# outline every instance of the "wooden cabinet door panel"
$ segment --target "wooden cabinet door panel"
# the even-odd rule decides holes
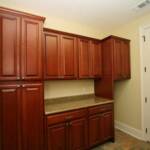
[[[91,147],[98,144],[100,141],[100,118],[98,114],[97,114],[93,116],[90,116],[89,119],[89,146]]]
[[[80,39],[78,40],[79,54],[79,77],[82,78],[89,78],[90,76],[90,63],[89,65],[90,61],[90,55],[89,57],[90,53],[90,49],[89,51],[90,45],[90,41],[85,39]]]
[[[0,13],[0,80],[15,80],[19,79],[20,74],[19,70],[20,64],[19,58],[20,50],[20,18],[15,16],[7,15]]]
[[[60,124],[49,127],[48,128],[48,150],[67,150],[67,144],[66,146],[67,142],[67,135],[66,124],[64,123],[60,123]]]
[[[42,78],[42,46],[41,48],[42,40],[42,22],[26,18],[23,18],[22,21],[22,44],[21,42],[22,47],[22,51],[21,55],[22,63],[21,67],[22,69],[22,79],[29,80],[27,79],[37,80]]]
[[[103,136],[104,140],[107,140],[113,137],[113,116],[112,112],[107,112],[103,114],[103,120],[102,118],[103,128]]]
[[[44,112],[43,107],[43,85],[40,83],[36,83],[38,84],[23,84],[22,93],[22,118],[22,142],[23,146],[22,149],[25,150],[41,150],[43,146],[43,140],[42,142],[43,136],[43,118]]]
[[[72,150],[85,150],[87,147],[87,125],[86,127],[87,123],[86,118],[80,118],[82,119],[75,120],[70,122],[69,133],[69,149]]]
[[[92,61],[91,66],[92,64],[91,69],[91,73],[93,77],[101,77],[102,73],[102,58],[101,54],[102,56],[101,51],[101,45],[99,41],[91,41],[91,55],[90,55],[92,58],[91,63]]]
[[[71,36],[63,35],[61,37],[61,54],[62,74],[64,77],[65,78],[70,78],[72,79],[77,77],[77,64],[76,49],[76,38]]]
[[[117,80],[122,78],[121,66],[122,66],[121,54],[121,50],[122,44],[121,40],[115,39],[114,48],[114,80]]]
[[[20,114],[19,108],[20,100],[20,90],[17,85],[0,85],[0,123],[1,121],[0,126],[0,149],[5,150],[20,150],[20,133],[19,131],[20,127],[20,123],[19,125],[20,118],[19,114]]]
[[[45,40],[44,38],[45,54],[45,58],[44,62],[45,68],[45,79],[52,79],[59,78],[60,72],[60,35],[55,33],[45,32],[44,36]]]
[[[121,70],[122,68],[122,74],[123,78],[130,78],[130,50],[129,41],[122,41],[121,53],[122,65]]]

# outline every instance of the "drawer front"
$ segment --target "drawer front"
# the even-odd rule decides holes
[[[51,115],[47,116],[47,124],[50,125],[62,122],[68,121],[79,118],[86,116],[87,112],[87,109],[81,109],[83,110],[78,110],[67,112],[57,114],[53,115]]]
[[[93,115],[93,114],[105,112],[114,110],[113,109],[113,104],[104,104],[106,105],[101,105],[89,108],[89,115]]]

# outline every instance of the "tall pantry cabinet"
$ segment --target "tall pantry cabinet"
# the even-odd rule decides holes
[[[6,9],[1,7],[0,10],[0,149],[5,150],[11,149],[12,150],[41,150],[43,146],[43,119],[44,113],[43,94],[42,71],[42,55],[42,36],[43,22],[45,18],[16,11],[10,9]]]

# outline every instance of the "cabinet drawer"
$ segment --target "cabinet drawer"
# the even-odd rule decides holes
[[[60,114],[51,115],[47,116],[47,121],[48,125],[54,124],[62,122],[68,121],[79,118],[86,116],[87,112],[87,109],[81,109],[83,110],[78,110],[69,112],[59,113]]]
[[[89,115],[95,114],[98,113],[105,112],[113,110],[113,104],[104,104],[106,105],[101,105],[89,108]]]

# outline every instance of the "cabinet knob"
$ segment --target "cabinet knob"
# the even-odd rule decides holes
[[[19,78],[21,77],[17,77],[17,80],[21,79]]]
[[[66,124],[67,128],[69,125],[68,121]]]

